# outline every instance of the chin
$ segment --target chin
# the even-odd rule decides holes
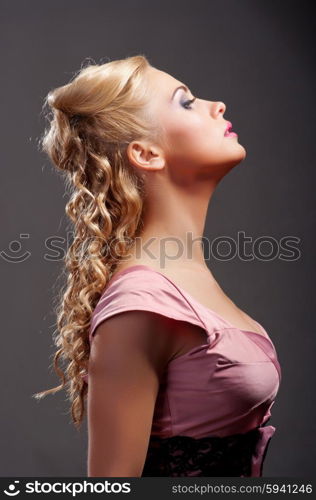
[[[232,161],[238,163],[242,161],[246,156],[246,150],[241,144],[237,143],[236,146],[237,146],[233,154],[232,155]]]
[[[228,173],[227,172],[229,171],[244,160],[246,156],[246,149],[241,146],[237,149],[240,150],[233,155],[232,155],[224,161],[222,166],[224,167],[223,173],[224,172]]]
[[[246,150],[237,140],[237,139],[232,138],[234,139],[228,139],[232,142],[230,144],[229,151],[227,148],[221,158],[223,163],[223,164],[227,164],[229,166],[233,166],[243,161],[246,156]]]
[[[240,157],[241,157],[240,161],[241,161],[246,157],[247,153],[245,147],[243,147],[243,146],[239,144],[240,150],[241,150],[240,153]]]

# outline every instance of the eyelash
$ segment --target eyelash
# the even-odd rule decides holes
[[[184,102],[181,104],[185,107],[185,105],[189,105],[195,101],[196,99],[196,97],[195,97],[192,99]],[[189,107],[189,108],[184,108],[187,109],[193,109]]]

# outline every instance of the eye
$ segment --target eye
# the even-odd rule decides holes
[[[196,99],[196,97],[193,98],[193,99],[185,101],[182,103],[181,103],[184,108],[185,106],[185,109],[193,109],[190,107],[190,103],[191,105]]]

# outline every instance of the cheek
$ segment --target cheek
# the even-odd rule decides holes
[[[222,138],[220,135],[218,130],[212,130],[211,127],[200,120],[192,120],[188,123],[177,123],[169,124],[166,129],[167,145],[167,154],[174,158],[177,157],[189,159],[194,159],[197,161],[212,157],[215,154],[222,148]]]
[[[201,147],[201,145],[207,141],[215,140],[214,136],[211,132],[211,130],[201,119],[192,117],[185,119],[181,116],[176,122],[166,122],[166,133],[167,141],[170,151],[174,151],[174,148],[188,150],[197,147]]]

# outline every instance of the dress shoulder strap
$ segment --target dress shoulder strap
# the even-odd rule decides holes
[[[89,337],[90,343],[98,325],[106,319],[116,314],[127,311],[140,310],[151,311],[177,320],[190,322],[203,328],[208,332],[206,325],[196,309],[192,304],[171,281],[161,274],[145,266],[137,265],[126,269],[118,273],[114,277],[109,283],[99,300],[93,314],[90,328]]]

